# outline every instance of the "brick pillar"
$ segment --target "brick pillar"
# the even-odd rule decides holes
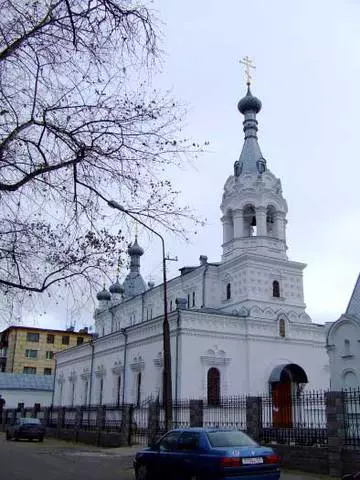
[[[59,435],[59,431],[64,427],[65,419],[65,407],[60,407],[58,411],[57,424],[57,435]]]
[[[50,409],[49,407],[45,407],[44,410],[44,414],[43,423],[45,427],[48,427],[49,425],[50,413]]]
[[[336,477],[342,475],[341,452],[345,441],[345,414],[344,393],[339,391],[334,392],[327,392],[325,395],[328,443],[329,475]]]
[[[82,425],[82,423],[84,407],[78,407],[76,408],[75,419],[75,429],[77,430],[81,429]]]
[[[120,433],[121,437],[120,442],[120,446],[124,446],[131,445],[131,430],[133,419],[133,405],[122,405],[121,410],[122,410],[121,417]]]
[[[246,397],[246,417],[247,433],[256,441],[260,440],[262,425],[262,401],[261,397],[251,396]]]
[[[190,426],[193,427],[202,427],[203,425],[203,400],[190,400]]]
[[[156,441],[158,437],[160,429],[160,406],[158,401],[149,403],[148,418],[148,444],[149,446],[153,445]]]

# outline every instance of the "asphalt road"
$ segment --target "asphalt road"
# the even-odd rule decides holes
[[[6,441],[4,434],[0,433],[0,478],[6,480],[134,480],[132,465],[132,459],[135,452],[140,447],[105,449],[62,441],[46,437],[43,443],[23,441]],[[327,480],[331,477],[311,475],[300,472],[287,471],[282,473],[281,480]]]
[[[133,480],[134,476],[131,466],[131,460],[134,454],[130,448],[119,452],[120,449],[104,450],[95,447],[69,443],[46,437],[43,443],[24,441],[5,441],[5,435],[0,433],[0,478],[6,480]]]

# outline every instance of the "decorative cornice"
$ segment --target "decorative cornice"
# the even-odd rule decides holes
[[[217,345],[214,345],[214,347],[210,349],[209,348],[205,354],[205,355],[200,356],[201,363],[205,365],[211,366],[212,365],[227,365],[231,362],[231,358],[227,357],[227,356],[224,350],[219,349]]]
[[[159,352],[156,358],[154,359],[153,360],[154,365],[158,368],[163,368],[164,364],[164,361],[162,352]]]
[[[137,354],[139,355],[133,358],[133,361],[130,365],[131,370],[135,372],[139,372],[143,371],[145,367],[145,363],[141,355]]]
[[[120,376],[122,374],[123,370],[123,366],[121,361],[116,361],[114,364],[114,365],[111,370],[114,375]]]
[[[95,376],[98,377],[102,378],[103,377],[106,375],[106,370],[104,366],[104,364],[103,366],[102,364],[98,366],[95,371]]]

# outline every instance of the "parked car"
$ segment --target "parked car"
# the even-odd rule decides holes
[[[280,457],[270,448],[260,446],[242,431],[234,430],[199,428],[189,428],[171,430],[152,446],[139,451],[135,456],[134,465],[136,480],[224,480],[228,479],[235,480],[254,480],[258,478],[265,480],[279,480],[280,474]]]
[[[17,419],[14,425],[9,426],[6,431],[6,439],[9,440],[13,438],[17,440],[22,438],[31,440],[36,439],[41,442],[43,441],[45,433],[45,429],[38,418],[33,418],[27,417]]]

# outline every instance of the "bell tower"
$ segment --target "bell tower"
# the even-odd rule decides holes
[[[223,232],[223,262],[247,252],[286,260],[286,224],[287,204],[282,194],[281,182],[268,168],[259,146],[257,137],[258,127],[257,115],[260,111],[262,106],[261,102],[257,97],[253,96],[250,87],[250,81],[248,76],[247,93],[238,103],[238,109],[244,116],[243,128],[245,136],[243,147],[239,159],[234,164],[234,172],[226,181],[221,205]]]

